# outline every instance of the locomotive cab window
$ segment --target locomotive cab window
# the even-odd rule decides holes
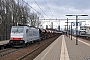
[[[12,31],[10,32],[15,33],[23,33],[23,28],[12,28]]]

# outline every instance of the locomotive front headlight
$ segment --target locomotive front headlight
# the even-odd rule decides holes
[[[13,38],[10,38],[10,40],[13,40]]]
[[[24,40],[22,37],[21,40]]]

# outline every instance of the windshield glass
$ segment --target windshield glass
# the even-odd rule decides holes
[[[19,27],[20,28],[12,28],[12,31],[10,32],[15,33],[23,33],[23,28]]]

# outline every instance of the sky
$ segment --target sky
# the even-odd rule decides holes
[[[78,19],[90,19],[90,0],[26,0],[24,1],[28,2],[29,6],[30,5],[39,12],[41,13],[40,19],[41,18],[50,19],[54,18],[52,19],[68,19],[66,18],[71,19],[75,19],[76,17],[75,16],[69,17],[71,16],[65,16],[70,14],[73,15],[80,15],[85,14],[89,16],[78,16]],[[66,21],[60,20],[60,23],[62,29],[66,23],[64,22]],[[55,28],[56,27],[60,24],[58,22],[53,22]],[[47,22],[43,22],[44,27],[45,25],[46,24],[50,24],[51,21]],[[69,21],[72,22],[74,21]],[[38,6],[39,4],[39,8]],[[84,22],[83,24],[85,24]],[[32,10],[33,12],[33,9]],[[88,22],[87,23],[88,25]]]

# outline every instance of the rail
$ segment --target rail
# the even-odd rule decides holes
[[[51,41],[49,41],[44,44],[34,49],[28,53],[17,59],[18,60],[22,60],[26,58],[33,53],[41,48],[45,46],[51,44],[49,42]],[[49,43],[50,44],[48,44],[48,43]]]

